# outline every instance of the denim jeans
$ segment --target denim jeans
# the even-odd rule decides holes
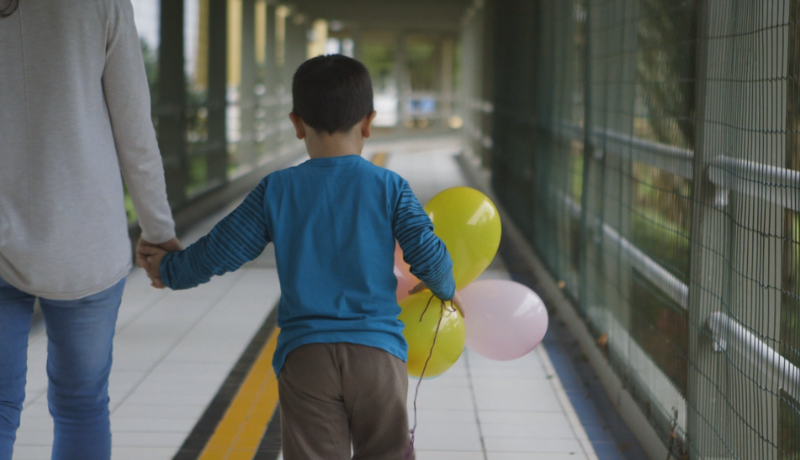
[[[108,403],[108,381],[112,360],[112,343],[125,280],[100,293],[77,300],[66,301],[39,299],[48,337],[47,373],[49,382],[47,395],[49,410],[54,420],[53,460],[109,460],[111,453],[111,438]],[[13,448],[25,394],[28,338],[35,297],[19,290],[0,279],[0,460],[11,460]]]

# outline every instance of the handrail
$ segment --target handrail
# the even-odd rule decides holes
[[[710,181],[716,185],[796,211],[800,212],[800,172],[780,167],[719,155],[712,161],[708,172]],[[592,132],[592,141],[599,147],[610,153],[658,168],[688,179],[693,178],[693,151],[656,142],[635,138],[630,135],[603,129],[595,128]],[[550,127],[558,136],[571,140],[584,138],[584,127],[570,123],[561,123]]]
[[[614,228],[596,219],[591,227],[595,234],[599,233],[601,226],[603,235],[610,244],[619,248],[633,267],[649,281],[660,288],[667,296],[683,308],[688,310],[688,286],[637,247],[631,242],[618,234]],[[580,218],[581,206],[564,193],[558,192],[566,206],[574,218]]]
[[[621,157],[631,159],[677,175],[689,179],[693,177],[693,151],[665,144],[637,138],[630,135],[595,127],[592,131],[592,139],[596,147],[601,147],[607,151]],[[558,134],[571,140],[584,138],[584,128],[578,125],[567,123],[560,123],[555,127]]]
[[[634,137],[629,135],[602,129],[593,129],[593,142],[597,145],[603,145],[602,140],[606,141],[604,145],[605,150],[624,158],[631,159],[677,175],[690,180],[693,176],[693,163],[694,151]]]
[[[800,369],[785,358],[751,332],[743,325],[721,312],[716,312],[709,315],[708,326],[713,335],[715,351],[725,351],[730,346],[740,353],[752,363],[767,374],[773,376],[777,374],[779,388],[780,387],[795,400],[800,400]]]
[[[800,172],[778,167],[742,160],[720,155],[715,157],[709,169],[709,178],[711,182],[723,188],[740,192],[781,206],[796,211],[800,211]]]
[[[477,99],[466,99],[462,102],[466,108],[478,111],[486,114],[490,114],[494,112],[494,104],[488,101]]]
[[[620,249],[626,255],[632,266],[638,270],[644,277],[657,286],[671,299],[684,309],[688,309],[688,285],[681,281],[657,262],[648,256],[628,240],[622,237],[611,227],[607,224],[603,224],[603,232],[605,237],[613,244],[617,245]]]
[[[780,387],[796,400],[800,400],[800,369],[785,358],[742,325],[721,312],[715,312],[709,316],[708,325],[714,337],[714,346],[716,351],[723,351],[730,345],[740,352],[750,361],[768,374],[778,374]],[[621,236],[607,224],[602,224],[602,230],[605,237],[611,243],[619,247],[631,263],[644,277],[657,286],[674,301],[686,310],[688,306],[688,286],[658,264],[629,241]],[[573,217],[580,216],[581,206],[562,192],[558,192]],[[600,225],[599,218],[592,227],[595,233]]]

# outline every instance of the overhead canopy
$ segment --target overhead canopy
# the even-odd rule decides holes
[[[299,11],[311,18],[321,18],[329,20],[337,20],[349,25],[368,28],[387,28],[457,30],[468,8],[475,3],[474,0],[294,0],[290,3],[299,8]]]

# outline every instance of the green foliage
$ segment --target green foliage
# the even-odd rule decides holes
[[[647,254],[683,282],[688,282],[690,241],[687,234],[677,229],[674,222],[667,219],[655,209],[643,209],[635,211],[632,216],[633,244]]]
[[[577,203],[580,203],[582,198],[583,182],[583,165],[584,167],[582,152],[582,147],[578,149],[573,148],[570,156],[571,160],[570,165],[571,170],[570,175],[570,181],[572,197]]]
[[[454,47],[453,60],[453,89],[455,93],[458,93],[461,83],[461,77],[462,59],[463,47],[461,43],[457,42]]]
[[[795,212],[787,212],[786,216],[791,237],[787,243],[789,247],[786,256],[786,262],[784,267],[785,287],[782,301],[781,324],[781,341],[785,348],[782,352],[783,356],[795,365],[800,366],[800,214]]]
[[[635,270],[631,290],[631,313],[629,330],[632,336],[684,396],[687,394],[688,380],[688,323],[686,311],[679,305],[664,295],[659,288],[648,281]]]
[[[684,147],[691,146],[694,140],[695,71],[696,35],[697,21],[696,4],[695,0],[640,0],[638,4],[639,10],[639,19],[637,39],[637,93],[649,110],[647,119],[656,141]]]
[[[207,183],[207,158],[203,157],[194,157],[189,159],[189,183],[187,186],[187,195],[191,196],[201,190]]]
[[[393,74],[395,62],[395,54],[396,48],[395,44],[382,40],[369,39],[365,38],[362,44],[362,61],[369,71],[375,88],[384,89]]]
[[[138,218],[136,211],[134,207],[132,199],[129,194],[126,187],[125,189],[124,202],[126,212],[127,220],[129,224],[135,222]]]
[[[691,188],[689,180],[644,164],[633,163],[633,207],[632,220],[634,244],[684,282],[688,282],[689,262],[690,206]]]
[[[140,44],[144,61],[145,69],[149,86],[152,104],[156,103],[158,99],[158,82],[159,78],[158,55],[157,51],[150,48],[144,39],[140,39]]]
[[[408,70],[411,81],[411,86],[413,90],[431,91],[436,89],[437,64],[436,47],[432,40],[424,38],[415,38],[406,40],[406,55]]]
[[[779,427],[778,440],[779,460],[800,460],[800,402],[792,398],[785,392],[781,391],[781,400],[779,410]]]

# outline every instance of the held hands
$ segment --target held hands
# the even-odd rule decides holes
[[[166,288],[165,287],[160,278],[160,265],[163,258],[168,252],[159,247],[153,246],[144,246],[141,250],[141,252],[137,252],[137,263],[146,270],[148,276],[151,280],[151,286],[160,289]]]
[[[160,289],[166,288],[160,279],[160,266],[162,258],[169,252],[182,250],[183,246],[177,238],[173,239],[161,244],[152,244],[140,238],[136,250],[136,264],[146,270],[148,276],[151,280],[151,286]]]
[[[462,318],[465,317],[464,312],[462,301],[460,296],[458,292],[455,292],[452,299],[451,299],[453,306],[457,308]],[[409,295],[412,295],[422,291],[428,289],[424,282],[420,282],[420,283],[416,285],[413,289],[409,291]]]

